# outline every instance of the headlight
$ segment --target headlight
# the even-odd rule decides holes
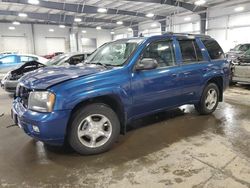
[[[11,72],[9,72],[5,74],[2,80],[8,80],[11,75]]]
[[[35,110],[33,111],[46,112],[52,112],[55,101],[55,94],[52,93],[47,91],[39,91],[35,92],[30,92],[28,102],[28,109]]]

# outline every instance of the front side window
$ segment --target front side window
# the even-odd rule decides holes
[[[208,52],[211,59],[214,60],[219,59],[223,59],[225,58],[224,53],[222,49],[216,41],[211,39],[205,39],[207,40],[202,40],[202,41],[206,48]]]
[[[142,58],[147,58],[154,59],[157,61],[158,65],[158,67],[162,67],[173,66],[175,65],[175,59],[173,46],[172,41],[158,41],[152,43],[145,49],[143,53]]]
[[[124,39],[109,43],[108,43],[104,45],[99,48],[92,54],[87,58],[86,63],[89,64],[99,64],[113,66],[122,66],[141,42],[144,40],[142,39]]]
[[[77,55],[70,58],[69,64],[74,65],[75,65],[82,62],[83,60],[84,62],[84,54],[80,55]]]
[[[38,58],[30,56],[20,56],[20,61],[23,63],[31,61],[35,61],[39,59]]]
[[[200,49],[195,40],[179,40],[179,43],[182,55],[183,63],[186,64],[202,61],[203,59],[203,57]]]
[[[245,52],[250,49],[250,44],[239,44],[241,45],[237,45],[234,49],[236,51]]]
[[[56,56],[50,60],[45,64],[48,66],[53,66],[60,65],[66,61],[67,59],[68,61],[69,55],[65,54],[60,55]]]
[[[29,57],[27,56],[20,56],[20,60],[22,63],[27,62],[29,61]]]
[[[38,61],[38,58],[36,57],[29,56],[28,62],[29,61]]]

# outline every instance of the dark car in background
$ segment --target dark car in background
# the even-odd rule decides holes
[[[231,84],[235,84],[239,82],[239,83],[250,84],[250,49],[243,54],[231,62]]]
[[[236,46],[232,49],[226,54],[228,60],[235,60],[239,57],[241,56],[250,49],[250,44],[246,43],[248,44],[240,44]]]
[[[236,62],[240,64],[245,63],[250,63],[250,49],[248,50],[243,54],[237,58]]]
[[[27,73],[43,67],[50,66],[54,66],[73,65],[77,65],[77,64],[82,62],[86,59],[87,55],[88,54],[78,53],[67,53],[65,54],[59,55],[45,63],[42,63],[38,61],[32,61],[28,62],[13,70],[7,73],[4,77],[1,82],[1,87],[3,88],[8,92],[15,92],[17,84],[18,84],[18,79],[20,78]]]

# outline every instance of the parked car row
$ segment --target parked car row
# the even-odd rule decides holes
[[[231,49],[227,55],[228,60],[231,62],[231,84],[240,83],[250,84],[250,44],[240,44],[235,47],[236,48]]]
[[[6,54],[1,57],[0,58],[0,81],[3,78],[6,73],[27,62],[32,61],[37,61],[41,63],[46,63],[48,60],[42,57],[36,55],[28,54]]]
[[[12,117],[15,123],[23,129],[26,134],[45,143],[53,145],[62,145],[67,142],[76,151],[81,154],[95,154],[104,152],[111,148],[118,138],[119,134],[126,132],[128,124],[135,119],[154,113],[186,104],[193,104],[200,114],[209,114],[215,111],[219,102],[223,100],[223,92],[229,84],[230,68],[223,51],[217,42],[209,36],[167,33],[163,35],[157,36],[122,39],[107,43],[99,48],[82,63],[83,58],[79,57],[69,58],[58,65],[67,62],[73,66],[53,66],[48,62],[44,67],[25,74],[20,78],[12,108]],[[64,55],[58,57],[63,59]]]
[[[21,77],[31,71],[33,71],[40,68],[50,66],[61,66],[72,65],[76,65],[82,62],[87,58],[88,54],[78,53],[67,53],[56,56],[52,59],[48,61],[41,57],[33,56],[25,56],[25,57],[29,57],[24,61],[19,63],[10,63],[5,65],[9,68],[7,70],[13,69],[12,70],[5,74],[5,75],[1,81],[1,87],[5,89],[8,92],[15,92],[18,81]],[[15,55],[15,57],[21,57],[18,59],[24,59],[23,55]],[[17,66],[17,65],[21,65],[16,68],[12,68]],[[7,59],[10,56],[6,56]],[[9,65],[13,64],[13,66]]]

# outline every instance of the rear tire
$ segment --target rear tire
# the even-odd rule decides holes
[[[213,113],[216,109],[218,105],[219,99],[219,91],[218,86],[214,83],[209,83],[205,88],[202,95],[200,100],[198,104],[195,104],[195,107],[199,114],[200,113],[201,115],[205,115]]]
[[[68,140],[70,145],[74,150],[80,154],[85,155],[90,155],[95,154],[102,153],[110,149],[116,140],[117,140],[120,133],[120,123],[118,118],[116,114],[110,107],[105,104],[99,103],[91,104],[85,107],[80,109],[73,114],[72,122],[71,122],[69,131]]]

